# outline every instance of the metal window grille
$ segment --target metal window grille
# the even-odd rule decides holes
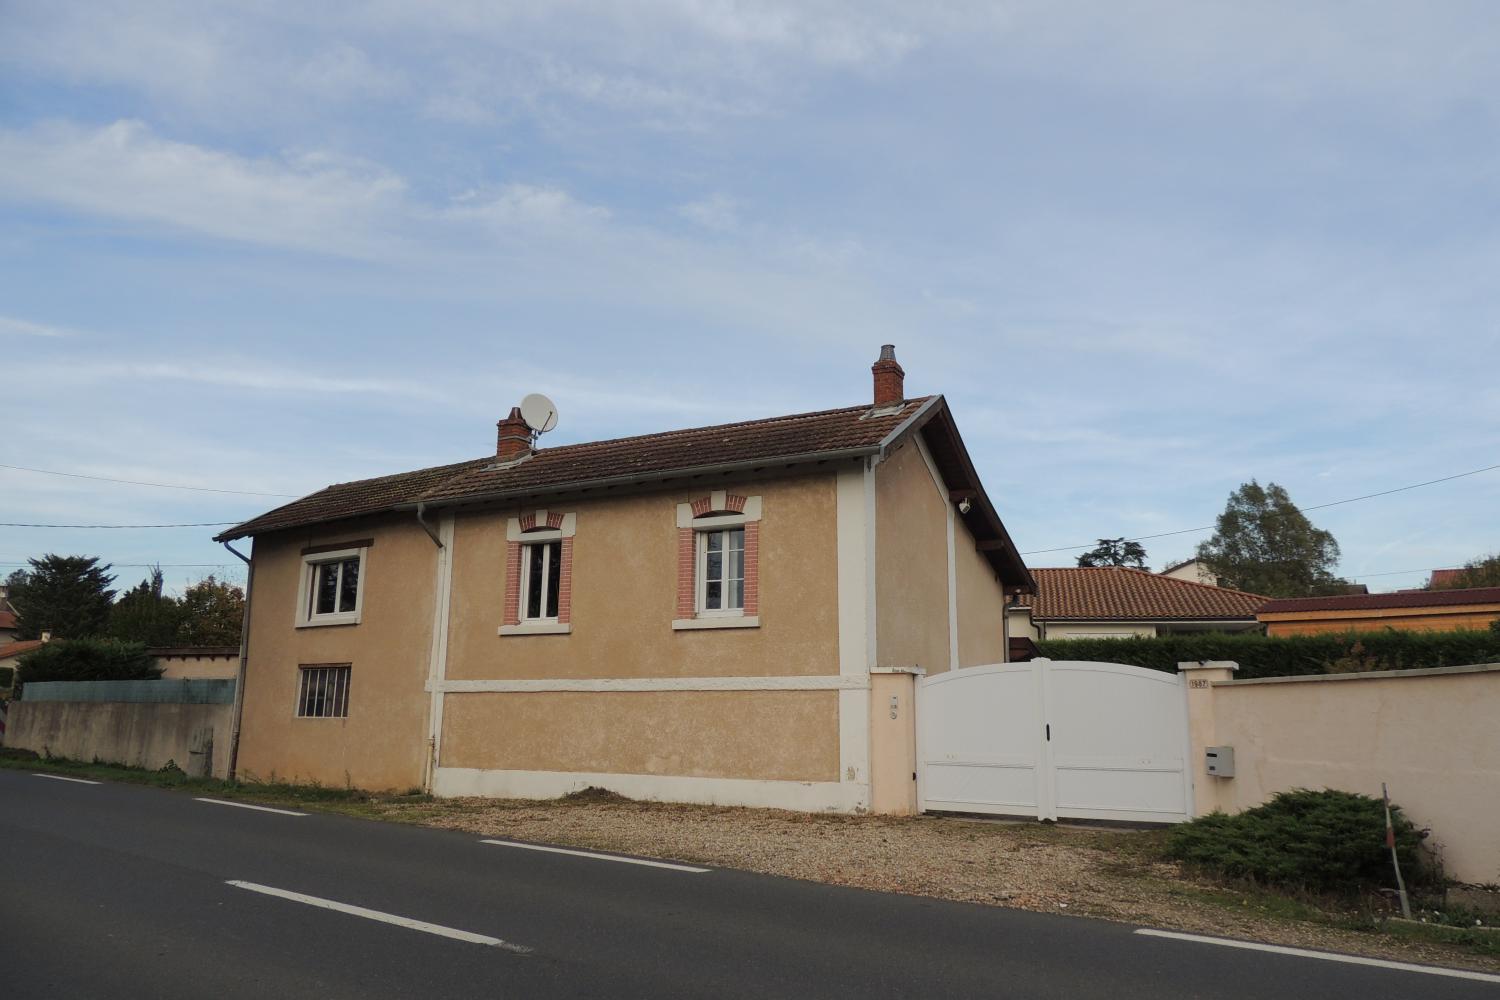
[[[347,718],[351,672],[350,664],[304,666],[300,667],[300,681],[296,717],[309,718]]]

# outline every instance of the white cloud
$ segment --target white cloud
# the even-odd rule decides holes
[[[14,317],[0,316],[0,334],[9,334],[52,338],[73,336],[76,332],[59,326],[39,323]]]
[[[715,194],[705,198],[682,205],[678,210],[683,217],[709,230],[724,233],[732,232],[740,228],[740,219],[739,206],[735,199],[723,194]]]
[[[258,160],[161,138],[139,121],[119,121],[93,129],[69,123],[49,123],[22,130],[0,130],[0,185],[6,196],[47,201],[76,210],[235,240],[356,256],[372,256],[396,241],[387,229],[406,189],[401,178],[372,166],[317,153]]]

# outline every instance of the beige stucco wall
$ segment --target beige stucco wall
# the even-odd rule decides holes
[[[1005,622],[1005,594],[992,564],[977,548],[974,537],[961,517],[955,517],[955,554],[958,624],[958,648],[959,666],[966,667],[1006,662],[1007,656]]]
[[[238,673],[239,659],[238,655],[226,656],[195,656],[161,655],[156,657],[157,665],[163,669],[162,677],[168,679],[235,679]]]
[[[156,770],[170,761],[193,776],[205,776],[206,748],[212,748],[212,776],[223,777],[227,772],[233,706],[226,704],[19,701],[9,705],[5,746],[48,755],[86,761],[96,760]]]
[[[907,439],[875,471],[876,527],[876,664],[880,666],[921,666],[930,676],[949,669],[949,637],[947,545],[947,499],[936,486],[914,439]]]
[[[1045,639],[1089,638],[1126,638],[1135,636],[1152,637],[1158,633],[1155,625],[1138,623],[1091,623],[1047,622],[1042,625]]]
[[[379,789],[418,787],[423,783],[426,765],[428,696],[423,692],[428,670],[437,548],[412,517],[395,516],[330,527],[260,536],[255,540],[251,632],[238,771],[244,777],[289,779]],[[296,629],[294,622],[303,547],[373,538],[364,569],[362,623]],[[294,717],[299,664],[351,663],[349,714],[345,719],[301,719]]]
[[[447,698],[441,759],[444,767],[637,774],[803,781],[838,781],[838,693],[831,691],[673,691],[639,692],[470,693]]]
[[[465,515],[456,519],[447,676],[451,679],[613,678],[790,675],[834,675],[839,672],[835,492],[833,474],[726,485],[736,493],[763,497],[760,530],[760,623],[759,628],[673,631],[677,586],[676,505],[708,495],[709,487],[602,500],[546,503],[548,511],[577,515],[573,544],[572,633],[564,635],[500,636],[506,568],[506,520],[516,512]]]
[[[1272,682],[1223,682],[1194,686],[1191,681],[1229,676],[1227,671],[1207,671],[1190,677],[1189,706],[1195,763],[1195,796],[1200,813],[1217,808],[1230,813],[1260,804],[1277,792],[1299,787],[1334,788],[1378,797],[1384,780],[1393,798],[1419,826],[1429,826],[1451,876],[1469,882],[1500,882],[1500,748],[1496,720],[1500,718],[1500,665],[1481,672],[1462,672],[1466,668],[1276,679]],[[1202,748],[1208,744],[1234,747],[1236,773],[1233,778],[1212,778],[1202,772]]]

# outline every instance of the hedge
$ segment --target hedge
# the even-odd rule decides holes
[[[163,672],[143,644],[110,639],[54,640],[18,657],[16,678],[18,690],[28,682],[55,681],[158,679]]]
[[[1254,633],[1186,633],[1147,638],[1102,638],[1045,640],[1037,643],[1041,656],[1056,660],[1077,660],[1123,663],[1175,673],[1178,662],[1228,659],[1239,664],[1238,678],[1247,678],[1423,668],[1500,662],[1500,630],[1465,630],[1446,632],[1418,632],[1387,629],[1376,632],[1326,634],[1270,637]]]

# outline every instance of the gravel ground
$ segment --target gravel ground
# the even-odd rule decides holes
[[[868,889],[1117,920],[1138,924],[1411,961],[1500,971],[1500,960],[1459,945],[1335,927],[1312,906],[1188,876],[1174,863],[1161,860],[1162,831],[1130,831],[951,818],[851,816],[636,802],[606,795],[556,801],[454,800],[381,804],[377,810],[383,817],[493,836],[693,862]]]

